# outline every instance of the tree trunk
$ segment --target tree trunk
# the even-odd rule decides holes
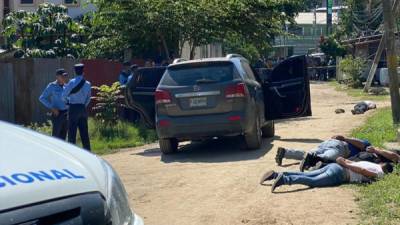
[[[160,34],[162,33],[158,31],[158,34],[161,40],[165,53],[167,59],[170,60],[169,48],[168,47],[166,40],[163,34]]]
[[[190,54],[190,60],[193,60],[195,56],[195,52],[196,46],[194,43],[195,42],[189,42]]]
[[[395,17],[392,10],[393,0],[383,0],[383,12],[385,29],[386,39],[386,51],[388,68],[389,78],[389,82],[391,99],[393,122],[397,129],[400,124],[400,102],[399,83],[397,71],[397,64],[398,66],[397,59],[395,49],[395,35],[394,31],[395,25]]]

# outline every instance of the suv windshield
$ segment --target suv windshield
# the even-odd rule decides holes
[[[162,85],[171,86],[189,86],[199,84],[214,83],[218,83],[222,82],[231,81],[237,73],[236,69],[231,62],[215,62],[211,63],[207,63],[189,64],[180,65],[171,67],[167,69],[161,82]]]

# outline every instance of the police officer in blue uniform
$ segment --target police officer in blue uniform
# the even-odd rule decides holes
[[[52,136],[65,140],[66,138],[68,127],[67,113],[68,107],[62,99],[62,95],[64,86],[67,81],[68,74],[66,73],[64,69],[58,69],[56,72],[56,81],[49,83],[40,96],[39,100],[47,109],[51,110],[52,132]]]
[[[131,67],[131,63],[128,61],[127,61],[123,63],[123,68],[121,72],[120,71],[119,80],[120,85],[126,85],[128,83],[129,79],[129,78],[132,74],[131,68],[129,67]]]
[[[87,150],[91,150],[89,137],[88,130],[88,113],[86,109],[90,102],[91,94],[91,84],[84,79],[84,64],[77,64],[74,66],[76,77],[66,84],[62,95],[63,100],[69,105],[68,116],[69,120],[68,133],[68,142],[75,144],[76,142],[77,129],[79,128],[79,130],[83,146]]]

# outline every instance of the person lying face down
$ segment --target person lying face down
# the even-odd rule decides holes
[[[334,162],[339,157],[349,158],[356,155],[367,150],[365,149],[371,145],[368,140],[364,140],[353,138],[348,138],[341,135],[336,135],[330,139],[323,142],[316,148],[307,153],[302,150],[285,148],[279,147],[275,158],[276,162],[279,166],[282,165],[283,159],[288,159],[301,160],[300,171],[303,171],[315,165],[319,162],[329,163]]]
[[[391,163],[382,163],[378,164],[366,161],[355,162],[338,156],[336,163],[331,163],[320,169],[309,172],[284,172],[278,173],[272,170],[266,172],[262,177],[259,184],[263,184],[265,181],[274,180],[271,190],[273,192],[278,187],[284,185],[302,184],[313,188],[316,187],[323,187],[336,186],[347,183],[358,183],[371,182],[384,176],[384,174],[390,173],[393,171],[393,167]]]

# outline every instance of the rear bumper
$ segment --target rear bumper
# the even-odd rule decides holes
[[[189,140],[215,137],[239,135],[245,133],[248,129],[249,120],[243,112],[231,112],[226,114],[206,115],[196,116],[180,117],[158,116],[157,119],[157,131],[159,138],[175,138]]]

